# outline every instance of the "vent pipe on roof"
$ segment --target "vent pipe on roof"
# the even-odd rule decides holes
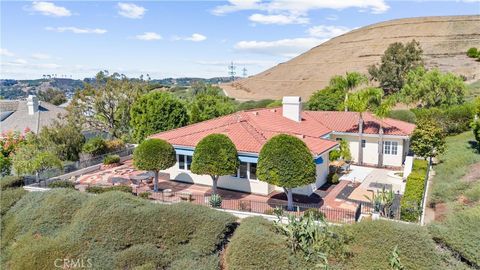
[[[34,115],[37,111],[38,113],[39,104],[38,97],[34,95],[29,95],[27,99],[28,114],[30,115]]]
[[[283,117],[284,117],[297,122],[301,122],[301,114],[302,110],[301,97],[297,96],[285,96],[282,101],[283,107]]]

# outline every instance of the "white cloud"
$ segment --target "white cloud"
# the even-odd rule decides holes
[[[307,24],[309,23],[309,19],[308,17],[300,16],[292,15],[294,14],[286,15],[281,14],[275,15],[267,15],[261,14],[255,13],[257,14],[252,14],[249,18],[250,21],[263,24],[276,24],[280,25],[293,24]]]
[[[188,41],[199,42],[203,41],[207,39],[207,37],[203,35],[198,33],[195,33],[188,37],[183,37],[175,36],[174,35],[173,40],[184,40]]]
[[[25,59],[21,59],[19,58],[9,63],[20,65],[23,65],[28,63]]]
[[[118,14],[124,17],[132,19],[139,19],[143,18],[144,14],[148,10],[143,7],[132,3],[118,3],[117,7],[119,8]]]
[[[6,56],[10,57],[14,56],[14,53],[8,50],[9,49],[0,48],[0,55],[2,56]]]
[[[384,0],[275,0],[262,2],[257,0],[250,0],[246,1],[238,0],[232,0],[226,5],[219,5],[211,11],[215,15],[223,15],[239,11],[252,10],[262,11],[268,14],[263,16],[282,15],[286,15],[299,17],[302,16],[307,16],[308,12],[312,10],[325,9],[329,9],[340,10],[350,8],[356,8],[369,11],[374,14],[383,13],[387,11],[389,7]]]
[[[42,53],[35,53],[31,55],[31,58],[39,60],[43,60],[50,59],[51,57],[50,55]]]
[[[296,56],[305,51],[325,41],[325,39],[320,39],[312,37],[308,37],[306,38],[302,38],[284,39],[273,41],[241,41],[237,43],[234,47],[235,50],[241,52],[264,54],[280,56],[288,57],[292,57]]]
[[[135,36],[136,39],[141,40],[149,41],[158,40],[162,39],[162,36],[154,32],[145,32],[144,34],[138,35]]]
[[[315,37],[329,39],[343,34],[351,30],[350,28],[342,26],[322,25],[317,25],[319,26],[315,26],[308,29],[307,32],[310,36]]]
[[[107,30],[98,28],[88,28],[68,27],[46,27],[45,29],[49,31],[60,32],[71,32],[77,34],[103,34],[107,32]]]
[[[64,7],[58,6],[51,2],[40,2],[34,1],[32,4],[32,10],[40,13],[47,16],[61,17],[72,16],[71,11]]]
[[[338,15],[333,14],[331,15],[330,15],[325,18],[326,20],[335,21],[339,19]]]

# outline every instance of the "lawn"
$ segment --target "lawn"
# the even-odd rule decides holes
[[[474,140],[473,133],[471,131],[447,138],[447,150],[439,157],[440,163],[434,167],[436,174],[433,179],[432,191],[429,204],[434,205],[440,203],[447,203],[450,207],[454,207],[454,204],[458,199],[460,195],[464,195],[470,201],[478,201],[480,198],[480,179],[476,181],[465,181],[461,179],[469,172],[470,165],[480,162],[480,155],[473,145]]]
[[[1,243],[2,269],[52,269],[56,258],[82,259],[91,263],[95,269],[219,269],[219,257],[218,252],[222,249],[227,237],[236,226],[236,218],[229,214],[210,209],[206,207],[183,203],[172,205],[155,204],[127,193],[115,191],[95,195],[62,188],[46,192],[29,193],[17,202],[2,218],[2,239]]]

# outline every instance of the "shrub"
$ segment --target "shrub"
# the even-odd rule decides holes
[[[22,188],[15,188],[13,189],[6,189],[1,191],[0,202],[0,216],[2,216],[6,214],[9,209],[27,193],[27,191]]]
[[[51,182],[48,184],[48,188],[69,188],[73,189],[75,188],[75,184],[73,182],[66,180],[61,180],[59,181]]]
[[[340,175],[338,173],[332,172],[334,173],[329,173],[327,176],[327,182],[331,184],[337,184],[339,183]]]
[[[140,197],[144,199],[149,199],[150,195],[150,193],[148,192],[143,192],[139,194]]]
[[[0,190],[5,190],[9,188],[13,188],[20,187],[24,185],[24,179],[23,177],[15,176],[5,176],[1,178],[0,179]]]
[[[107,145],[104,139],[100,137],[96,137],[89,139],[83,146],[82,151],[85,153],[93,155],[100,155],[104,154],[108,151],[107,146]]]
[[[11,163],[11,159],[7,157],[3,156],[3,154],[0,154],[0,177],[2,177],[7,176],[11,174],[11,168],[12,164]]]
[[[90,193],[99,194],[112,191],[118,191],[128,193],[132,193],[132,187],[128,186],[114,186],[106,187],[94,186],[90,186],[86,188],[86,191]]]
[[[408,110],[393,110],[389,112],[388,117],[391,118],[407,122],[411,123],[415,123],[416,121],[416,116],[412,111]]]
[[[429,228],[435,240],[445,245],[450,249],[457,253],[474,265],[480,266],[480,232],[478,228],[480,227],[480,206],[477,206],[461,211],[456,212],[447,216],[445,220],[439,223],[433,223]]]
[[[105,141],[105,145],[108,152],[112,152],[121,150],[125,148],[125,142],[121,139],[113,139]]]
[[[236,218],[229,214],[213,210],[207,207],[184,203],[170,205],[154,204],[131,195],[120,192],[109,192],[95,196],[90,196],[84,193],[70,191],[72,195],[83,196],[88,200],[82,203],[67,202],[62,198],[69,194],[66,190],[57,190],[30,195],[18,202],[14,211],[8,212],[10,228],[14,225],[19,229],[14,231],[15,245],[8,245],[2,256],[6,269],[51,269],[56,258],[88,258],[92,263],[94,269],[218,269],[218,248],[224,244],[226,237],[234,227]],[[55,230],[44,230],[38,220],[40,218],[57,226]],[[67,214],[62,218],[56,218],[65,213],[63,209],[57,209],[66,206],[70,209],[76,208],[73,215]],[[57,211],[53,219],[47,218],[45,208]],[[34,208],[38,214],[31,213]],[[45,203],[41,199],[51,200]],[[58,203],[50,206],[53,201]]]
[[[414,161],[412,170],[411,174],[407,177],[407,181],[404,194],[401,200],[401,220],[407,221],[416,222],[421,214],[421,210],[420,208],[423,197],[426,174],[428,163],[424,160],[420,160],[416,159]]]
[[[220,195],[216,194],[212,194],[209,201],[211,207],[217,208],[221,208],[222,203],[222,199]]]
[[[469,125],[473,119],[475,110],[473,102],[468,102],[460,105],[450,106],[446,108],[413,109],[411,110],[415,115],[417,120],[422,119],[427,119],[431,121],[435,121],[439,123],[446,134],[451,135],[458,134],[469,130]]]
[[[405,269],[414,269],[418,270],[427,269],[446,269],[442,265],[440,256],[437,252],[435,243],[430,237],[427,230],[423,227],[417,225],[400,223],[388,221],[365,221],[351,225],[343,226],[347,234],[351,235],[352,241],[349,248],[352,253],[352,258],[343,263],[341,269],[354,269],[359,270],[380,269],[391,270],[389,256],[392,250],[397,246],[397,251],[401,262]]]
[[[319,209],[313,208],[309,208],[304,212],[304,216],[310,216],[315,220],[323,220],[325,217],[324,213],[322,213]]]
[[[474,47],[472,47],[467,50],[467,56],[471,58],[477,58],[479,54],[480,56],[480,51],[476,50],[478,49]]]
[[[108,155],[104,157],[103,163],[104,165],[115,164],[121,163],[120,162],[120,156],[118,155]]]

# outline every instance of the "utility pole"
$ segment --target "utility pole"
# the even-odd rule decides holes
[[[229,72],[227,73],[230,75],[231,79],[232,82],[233,80],[234,82],[236,73],[235,69],[236,71],[236,67],[233,62],[234,61],[232,61],[228,68]]]
[[[244,78],[247,77],[247,70],[245,66],[242,70],[242,74]]]

